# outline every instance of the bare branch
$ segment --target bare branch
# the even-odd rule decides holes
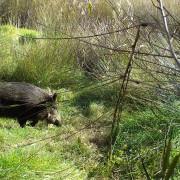
[[[167,21],[167,17],[165,13],[164,8],[163,2],[162,0],[158,0],[159,6],[160,6],[160,10],[163,20],[164,28],[166,32],[168,45],[169,45],[169,49],[173,58],[174,58],[176,64],[179,69],[180,69],[180,63],[176,54],[174,50],[174,48],[171,41],[171,36],[169,30]]]

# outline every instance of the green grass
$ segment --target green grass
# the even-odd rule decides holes
[[[74,163],[72,159],[66,159],[65,157],[68,153],[64,151],[64,147],[66,143],[63,141],[59,141],[58,135],[56,139],[44,140],[46,141],[36,143],[32,145],[21,147],[17,147],[40,139],[62,133],[64,128],[55,128],[39,127],[35,128],[27,127],[22,129],[18,127],[17,122],[13,122],[13,120],[0,118],[0,121],[3,126],[0,130],[0,139],[1,143],[0,148],[0,179],[42,179],[46,178],[61,179],[67,178],[68,179],[75,179],[73,178],[81,179],[85,179],[87,172],[79,167]],[[66,145],[67,151],[70,146]],[[85,148],[83,154],[87,152]],[[73,151],[78,151],[77,149]],[[69,158],[71,155],[69,153]],[[74,146],[71,148],[74,149]],[[78,153],[81,154],[81,151]]]
[[[13,26],[5,25],[0,27],[0,35],[1,39],[0,48],[2,45],[0,59],[2,63],[0,65],[0,79],[2,80],[11,81],[12,79],[15,81],[24,81],[36,84],[40,86],[48,87],[66,87],[71,84],[73,85],[82,78],[81,75],[82,74],[79,70],[75,65],[75,61],[74,56],[72,50],[74,48],[74,44],[70,43],[67,41],[60,42],[52,41],[49,42],[47,41],[42,42],[37,40],[32,39],[33,37],[40,36],[39,32],[22,28],[16,28]]]
[[[164,144],[165,133],[169,120],[173,118],[173,123],[178,124],[179,111],[175,112],[167,112],[166,108],[161,107],[161,113],[155,111],[156,115],[149,109],[144,110],[142,109],[132,111],[132,109],[123,112],[121,126],[118,139],[114,149],[111,166],[107,166],[106,162],[107,152],[107,139],[110,127],[107,123],[112,117],[106,115],[107,109],[103,104],[97,102],[91,101],[88,108],[89,114],[83,114],[83,111],[77,106],[72,103],[77,95],[69,91],[57,100],[60,102],[60,109],[64,122],[63,126],[59,128],[55,127],[47,127],[41,122],[34,128],[28,126],[25,128],[20,128],[16,120],[0,118],[0,169],[2,172],[0,176],[1,179],[42,179],[46,178],[53,179],[70,179],[105,178],[110,177],[112,171],[120,168],[121,170],[118,176],[124,178],[129,178],[128,173],[128,163],[133,165],[132,171],[135,178],[144,178],[142,166],[137,157],[139,153],[145,158],[146,166],[152,176],[159,168],[159,164]],[[170,153],[172,157],[178,154],[179,138],[179,131],[174,124],[173,142],[173,151]],[[93,126],[89,129],[79,130],[91,121],[103,115],[105,115],[102,119],[97,120],[92,124],[97,126]],[[38,141],[47,137],[53,136],[56,135],[54,138]],[[178,177],[178,172],[176,169],[174,177]],[[65,88],[58,91],[65,92]],[[130,159],[127,164],[127,157]],[[31,141],[36,143],[31,145]],[[62,100],[68,100],[68,102]],[[22,145],[29,144],[25,146]]]
[[[0,79],[5,80],[12,78],[13,74],[16,69],[18,64],[17,57],[18,55],[23,53],[22,50],[26,47],[22,45],[21,44],[20,42],[21,36],[28,35],[32,37],[36,37],[38,34],[38,32],[33,30],[25,29],[19,29],[13,26],[9,25],[1,25],[0,28],[0,49],[1,47],[0,54],[0,62],[1,60],[0,69]],[[25,46],[29,46],[28,44]]]

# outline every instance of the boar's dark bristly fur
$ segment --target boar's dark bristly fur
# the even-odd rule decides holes
[[[61,124],[59,119],[58,121],[57,117],[57,113],[56,100],[57,94],[50,94],[48,93],[44,90],[38,87],[31,84],[18,82],[0,82],[0,117],[4,117],[17,118],[18,121],[21,127],[25,127],[27,120],[31,121],[31,126],[35,126],[39,119],[40,120],[46,120],[48,124],[53,124],[58,126]]]

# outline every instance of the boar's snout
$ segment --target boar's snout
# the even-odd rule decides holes
[[[54,123],[54,125],[58,126],[58,127],[62,125],[61,121],[57,120],[55,120]]]
[[[49,124],[53,124],[57,126],[61,126],[62,124],[61,120],[56,118],[54,118],[51,116],[47,118],[47,123]]]

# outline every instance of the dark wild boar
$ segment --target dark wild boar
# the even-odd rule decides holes
[[[30,121],[31,126],[35,126],[38,122],[38,120],[44,120],[49,124],[53,124],[57,126],[61,126],[61,121],[58,117],[58,115],[56,103],[57,94],[56,93],[52,94],[48,93],[44,90],[38,87],[31,84],[19,82],[0,82],[0,117],[5,117],[16,118],[18,121],[21,127],[25,126],[27,121]]]

